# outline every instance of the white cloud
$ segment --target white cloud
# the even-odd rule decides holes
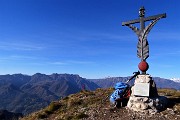
[[[57,65],[67,65],[67,63],[63,62],[50,62],[50,64]]]
[[[78,64],[82,64],[80,65],[85,64],[83,65],[88,64],[93,64],[95,62],[87,61],[76,61],[72,60],[68,60],[64,62],[61,61],[51,62],[48,63],[55,65],[65,65]]]
[[[45,48],[43,47],[41,46],[43,45],[39,45],[32,43],[27,43],[23,42],[25,43],[21,42],[17,43],[9,42],[1,42],[0,45],[0,49],[3,50],[15,50],[24,51],[28,51],[41,50]]]
[[[20,64],[23,62],[27,62],[28,60],[28,64],[30,64],[34,62],[38,62],[40,60],[45,60],[45,58],[38,57],[34,56],[18,55],[8,55],[4,56],[0,56],[0,61],[4,64],[5,63],[14,62]]]
[[[16,55],[11,55],[10,58],[15,59],[32,59],[30,60],[35,59],[39,59],[36,57],[32,56],[28,56]]]

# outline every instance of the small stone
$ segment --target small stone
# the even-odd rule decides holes
[[[130,103],[134,103],[133,102],[132,98],[131,100],[129,100]]]
[[[143,100],[142,97],[136,97],[136,101],[142,101]]]
[[[143,102],[147,102],[148,101],[148,97],[144,97],[143,100]]]
[[[144,110],[148,108],[148,105],[144,103],[141,104],[141,109]]]
[[[135,107],[131,109],[134,111],[138,111],[140,110]]]
[[[150,109],[149,108],[149,112],[152,116],[153,115],[156,113],[157,113],[157,111]]]
[[[136,108],[140,109],[141,108],[141,104],[139,103],[137,103],[135,104]]]
[[[147,110],[145,110],[144,113],[147,114],[150,112]]]
[[[136,105],[134,104],[132,104],[132,108],[136,108]]]
[[[135,102],[139,101],[137,99],[137,97],[133,97],[134,102]]]
[[[151,107],[153,107],[153,102],[149,102],[148,105]]]
[[[149,102],[153,102],[153,100],[151,99],[149,99]]]

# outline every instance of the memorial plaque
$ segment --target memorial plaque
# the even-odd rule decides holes
[[[150,87],[150,83],[136,83],[134,86],[134,95],[137,96],[149,96]]]

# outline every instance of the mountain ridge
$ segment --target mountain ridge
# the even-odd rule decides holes
[[[33,75],[32,76],[20,74],[6,75],[0,75],[0,109],[7,110],[12,112],[16,112],[26,114],[28,114],[34,111],[36,111],[46,106],[52,101],[57,100],[68,95],[76,93],[83,89],[82,87],[83,85],[89,90],[94,90],[100,87],[94,83],[83,78],[78,75],[68,74],[53,74],[49,75],[38,73],[37,73]]]
[[[98,79],[89,79],[87,80],[92,81],[98,85],[103,88],[107,88],[112,87],[116,84],[114,83],[120,82],[124,82],[129,81],[127,80],[131,77],[107,77],[109,78],[106,78],[102,79],[104,78]],[[180,90],[180,83],[167,79],[158,77],[153,77],[151,78],[155,81],[157,88],[169,88],[173,89]],[[134,82],[135,79],[132,80],[127,83],[130,84],[132,86]]]
[[[49,75],[38,73],[35,74],[31,76],[29,75],[17,74],[9,75],[0,75],[0,109],[8,110],[8,111],[21,113],[26,114],[28,114],[38,110],[45,107],[51,102],[55,100],[58,100],[67,96],[78,92],[82,90],[94,90],[98,88],[106,88],[113,87],[115,83],[120,82],[118,81],[125,82],[131,77],[111,77],[103,79],[89,79],[83,78],[76,74],[62,74],[54,73],[50,75]],[[170,80],[157,77],[155,78],[154,78],[158,88],[166,88],[171,87],[175,89],[180,89],[180,84],[175,83]],[[128,83],[132,85],[134,81],[133,80]]]

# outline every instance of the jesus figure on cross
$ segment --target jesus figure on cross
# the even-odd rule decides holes
[[[166,18],[166,14],[165,13],[163,14],[154,15],[154,16],[145,17],[145,8],[143,7],[141,7],[139,11],[139,19],[137,19],[125,22],[122,22],[122,26],[127,26],[129,27],[137,34],[138,38],[137,51],[137,55],[141,60],[141,61],[138,66],[139,68],[142,72],[142,74],[146,74],[146,71],[148,70],[148,66],[149,67],[147,62],[146,61],[146,60],[149,56],[149,45],[147,40],[147,36],[150,31],[152,28],[157,22],[159,20],[162,18]],[[140,23],[140,29],[132,25],[132,24],[136,24],[134,23]],[[145,22],[148,21],[153,21],[150,24],[145,27]]]

